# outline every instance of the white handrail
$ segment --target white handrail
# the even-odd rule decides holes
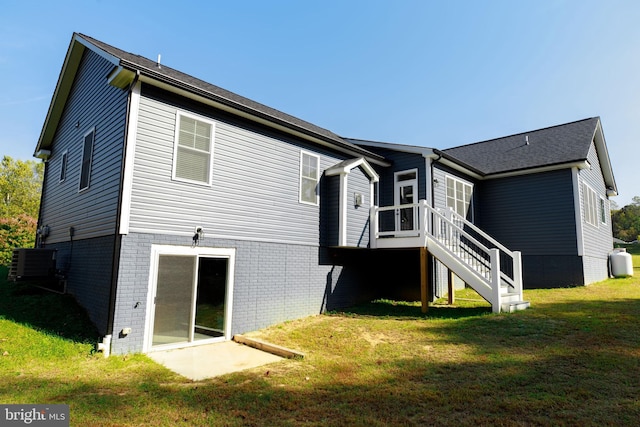
[[[486,239],[492,243],[495,247],[499,249],[503,252],[513,257],[513,252],[508,249],[503,245],[491,236],[487,234],[482,230],[462,216],[453,210],[454,209],[449,208],[451,214],[456,217],[460,220],[466,224],[464,225],[471,228]]]
[[[448,252],[468,264],[460,254],[448,248],[446,243],[461,246],[462,238],[474,247],[467,246],[464,248],[472,257],[474,253],[478,263],[475,267],[469,266],[492,283],[496,279],[496,287],[499,287],[501,282],[506,283],[521,295],[522,291],[522,273],[520,252],[512,251],[462,216],[451,209],[445,212],[431,207],[425,200],[421,200],[417,203],[396,205],[382,207],[374,206],[371,212],[372,238],[373,242],[380,237],[419,237],[424,240],[428,235]],[[394,220],[393,230],[385,231],[379,231],[379,213],[400,209],[412,209],[414,221],[412,230],[398,230]],[[495,273],[492,268],[496,265],[500,266],[500,260],[492,260],[495,256],[500,257],[500,253],[504,253],[511,261],[512,271],[508,272],[514,277],[499,270]],[[472,230],[479,236],[491,245],[491,248],[469,233],[468,229]],[[446,236],[439,235],[437,230],[444,227]],[[482,271],[476,269],[481,267]]]
[[[495,239],[451,209],[446,213],[451,215],[464,224],[464,226],[472,229],[493,245],[497,249],[512,259],[513,277],[510,277],[502,272],[499,276],[519,293],[522,291],[521,268],[521,261],[520,252],[515,251],[511,251]],[[446,220],[463,235],[481,248],[485,253],[489,253],[489,248],[475,239],[461,227],[457,225],[454,221],[449,220],[440,210],[427,206],[427,209],[437,216]]]

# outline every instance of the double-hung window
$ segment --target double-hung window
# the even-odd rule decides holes
[[[597,227],[599,219],[598,210],[598,198],[596,192],[589,186],[583,182],[583,194],[584,212],[585,220],[587,223]]]
[[[92,162],[93,148],[95,136],[95,127],[88,132],[84,135],[83,140],[83,149],[80,178],[79,191],[82,191],[88,189],[90,184],[91,166]]]
[[[471,202],[473,187],[471,184],[449,176],[446,176],[446,199],[447,207],[453,209],[456,213],[465,218],[467,218],[471,206]]]
[[[319,162],[319,158],[318,156],[302,151],[300,159],[300,172],[299,199],[300,203],[304,203],[318,205]]]
[[[174,179],[210,185],[211,181],[212,157],[213,149],[213,139],[215,124],[189,115],[178,113],[176,120],[176,130],[174,152],[173,177]]]

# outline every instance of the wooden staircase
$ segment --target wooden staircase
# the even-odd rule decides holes
[[[432,208],[422,199],[418,204],[387,207],[373,207],[371,216],[373,247],[426,247],[429,253],[437,259],[492,305],[493,313],[512,312],[528,308],[530,303],[523,299],[521,253],[516,251],[511,251],[467,220],[451,210],[441,210]],[[379,213],[396,209],[414,209],[412,230],[390,231],[379,231]]]

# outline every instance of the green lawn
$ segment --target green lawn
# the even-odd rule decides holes
[[[91,351],[98,336],[68,298],[0,281],[0,403],[69,403],[72,425],[88,426],[155,425],[284,425],[372,425],[551,425],[555,426],[614,425],[637,425],[640,413],[640,276],[633,278],[610,280],[585,287],[524,291],[533,308],[512,315],[491,315],[489,306],[468,290],[458,293],[458,306],[435,305],[423,316],[417,303],[378,301],[343,312],[287,322],[250,335],[305,352],[304,360],[287,360],[259,368],[199,382],[189,381],[152,362],[145,355],[104,357]]]

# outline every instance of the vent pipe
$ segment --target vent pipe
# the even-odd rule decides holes
[[[157,59],[157,67],[160,68],[161,68],[161,54],[158,54]]]

